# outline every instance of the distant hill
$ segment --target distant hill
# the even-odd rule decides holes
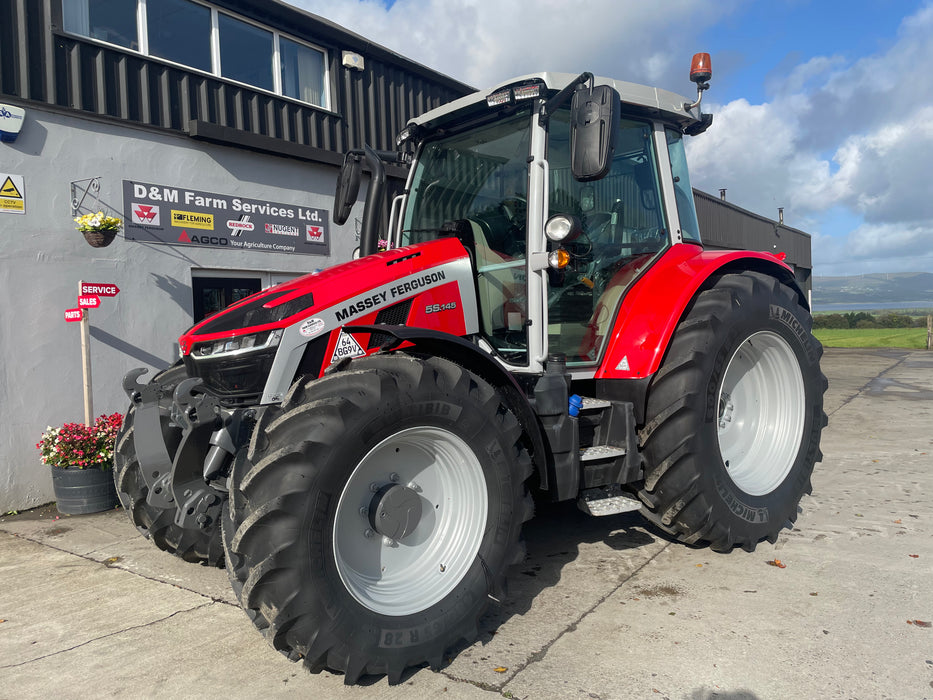
[[[903,303],[918,302],[924,305],[933,305],[933,273],[909,272],[907,273],[877,273],[854,276],[834,277],[814,277],[812,297],[814,307],[827,304]]]

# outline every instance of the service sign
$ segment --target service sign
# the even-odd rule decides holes
[[[116,284],[108,283],[81,282],[80,295],[93,295],[105,297],[112,297],[117,295],[121,291]]]
[[[330,255],[328,212],[323,209],[188,189],[180,187],[123,180],[125,239],[143,242],[291,254]]]

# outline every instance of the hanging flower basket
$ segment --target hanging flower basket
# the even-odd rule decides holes
[[[98,248],[107,247],[112,243],[116,236],[117,231],[86,231],[82,232],[85,239],[92,247]]]
[[[99,248],[109,246],[122,228],[122,220],[117,217],[105,216],[102,211],[92,214],[86,214],[74,219],[77,224],[77,229],[82,232],[85,239],[92,247]]]

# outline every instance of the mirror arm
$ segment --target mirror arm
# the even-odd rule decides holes
[[[384,203],[385,195],[386,173],[379,153],[368,145],[364,145],[365,158],[371,172],[371,178],[367,193],[361,228],[360,249],[360,258],[378,252],[378,230]]]
[[[556,110],[569,99],[579,85],[589,82],[590,89],[592,89],[594,78],[593,74],[589,72],[584,72],[572,81],[543,105],[539,113],[539,124],[543,125]]]

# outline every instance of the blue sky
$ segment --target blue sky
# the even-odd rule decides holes
[[[481,89],[520,74],[544,70],[594,73],[670,89],[690,97],[694,88],[687,78],[691,55],[699,50],[711,53],[714,76],[703,105],[715,115],[712,129],[688,143],[693,185],[713,194],[726,187],[729,201],[774,219],[782,206],[787,224],[813,234],[814,275],[910,271],[933,272],[933,200],[928,173],[933,155],[933,0],[715,0],[665,0],[653,3],[610,0],[289,0],[292,4],[333,21],[417,61]]]

